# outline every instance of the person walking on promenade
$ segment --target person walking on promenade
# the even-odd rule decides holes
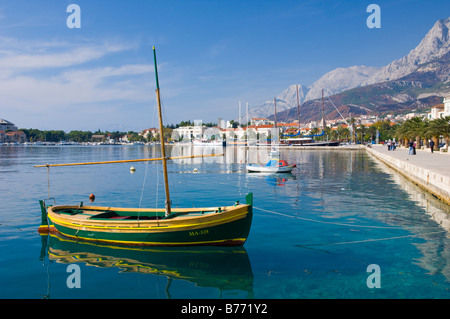
[[[413,155],[413,148],[414,144],[412,140],[410,140],[409,145],[409,153],[407,154],[412,155]]]
[[[392,150],[391,149],[391,141],[389,138],[389,141],[387,143],[388,151]]]
[[[416,142],[414,142],[413,145],[413,155],[416,155]]]
[[[433,140],[430,140],[429,144],[431,151],[431,153],[433,153],[434,145],[435,144]]]

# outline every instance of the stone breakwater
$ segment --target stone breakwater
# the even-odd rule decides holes
[[[428,151],[417,150],[416,155],[409,155],[409,150],[404,148],[398,148],[394,151],[388,151],[386,146],[377,146],[367,147],[366,151],[373,156],[404,176],[416,184],[429,192],[450,206],[450,154],[441,154],[438,152],[432,153]]]

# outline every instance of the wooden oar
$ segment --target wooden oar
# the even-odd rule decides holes
[[[57,164],[53,164],[37,165],[33,167],[49,167],[70,166],[89,165],[104,164],[125,163],[134,162],[138,162],[155,161],[164,159],[162,158],[151,158],[149,159],[143,159],[121,160],[113,161],[91,162],[77,163]],[[204,157],[209,157],[222,156],[225,154],[213,154],[209,155],[193,155],[185,156],[171,157],[167,158],[168,160],[179,159],[193,158]]]

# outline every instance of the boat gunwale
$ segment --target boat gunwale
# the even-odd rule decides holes
[[[192,216],[186,215],[177,216],[169,219],[141,220],[107,219],[89,219],[91,215],[82,213],[73,215],[60,214],[53,211],[54,208],[63,209],[83,209],[89,207],[69,206],[52,206],[48,208],[48,217],[55,225],[62,224],[67,225],[72,228],[93,228],[106,231],[111,230],[138,231],[176,230],[193,227],[205,227],[205,224],[212,226],[216,224],[221,224],[225,220],[237,220],[243,218],[251,212],[251,205],[244,204],[233,206],[225,206],[223,211],[219,212]],[[201,208],[196,208],[196,213]],[[104,213],[103,209],[99,214]],[[121,209],[127,211],[127,209]]]
[[[296,168],[296,165],[282,166],[268,166],[255,164],[251,164],[246,166],[246,170],[250,172],[264,172],[266,173],[289,172]]]
[[[55,205],[53,206],[49,206],[49,210],[58,209],[58,210],[67,209],[78,209],[88,211],[108,211],[129,212],[142,213],[165,212],[165,208],[146,208],[118,207],[96,206],[88,206],[66,205]],[[171,211],[175,212],[173,213],[190,212],[213,211],[217,209],[222,206],[215,206],[216,207],[182,208],[175,208]],[[223,207],[227,208],[234,207],[236,206],[223,206]],[[244,203],[240,205],[245,205]]]

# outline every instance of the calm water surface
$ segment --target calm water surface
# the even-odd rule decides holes
[[[170,184],[173,206],[191,207],[228,205],[243,199],[248,192],[254,193],[254,217],[249,239],[243,248],[181,248],[121,249],[72,241],[52,236],[40,236],[37,231],[41,217],[38,200],[50,197],[56,198],[56,204],[89,203],[88,194],[95,193],[97,205],[141,207],[163,207],[164,195],[161,165],[156,163],[113,164],[50,169],[48,185],[46,168],[32,168],[36,164],[98,161],[158,157],[158,146],[0,146],[0,251],[2,270],[0,274],[0,298],[288,298],[450,298],[450,271],[449,208],[378,163],[363,151],[283,151],[284,159],[299,166],[291,174],[274,176],[245,173],[245,158],[253,162],[267,160],[267,152],[249,152],[244,148],[226,148],[226,157],[207,160],[174,161],[169,164]],[[67,288],[68,268],[72,263],[80,266],[81,288]],[[369,288],[367,267],[373,264],[379,265],[381,288]],[[199,149],[172,149],[172,155],[182,155]],[[130,165],[136,167],[136,173],[130,174]]]

